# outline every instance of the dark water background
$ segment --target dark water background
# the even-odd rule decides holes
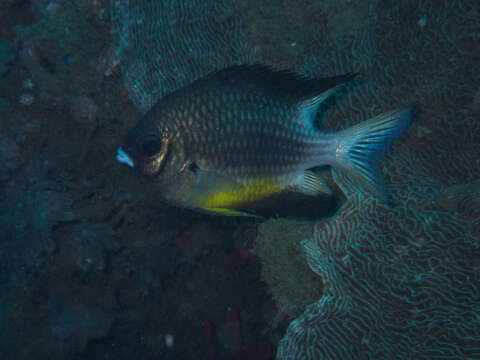
[[[0,359],[471,359],[480,359],[480,86],[480,8],[474,1],[362,0],[316,1],[267,0],[260,5],[253,0],[231,1],[93,1],[2,0],[0,10]],[[259,62],[311,76],[330,76],[351,71],[360,72],[359,84],[343,95],[324,117],[326,130],[335,131],[397,107],[415,104],[417,110],[412,126],[394,145],[382,166],[393,199],[390,205],[379,203],[338,173],[331,173],[342,194],[343,206],[333,216],[322,219],[289,218],[261,219],[210,216],[168,206],[142,181],[114,161],[115,152],[128,130],[159,98],[212,71],[232,64]],[[299,200],[292,208],[316,207]]]

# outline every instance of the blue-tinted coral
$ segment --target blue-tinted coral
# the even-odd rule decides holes
[[[477,64],[480,58],[479,48],[472,45],[478,34],[474,4],[467,1],[443,2],[415,1],[378,1],[372,3],[369,28],[347,34],[325,45],[321,57],[312,56],[308,64],[298,69],[308,73],[339,73],[350,70],[360,71],[364,80],[332,108],[325,122],[328,128],[337,129],[356,123],[386,109],[414,102],[419,110],[401,145],[395,144],[383,169],[391,190],[391,205],[382,204],[369,197],[340,174],[336,174],[336,180],[346,194],[347,202],[333,218],[317,224],[314,238],[304,242],[310,267],[321,277],[326,287],[323,296],[291,324],[278,349],[277,359],[471,359],[480,357],[480,329],[479,325],[480,301],[480,244],[477,220],[461,208],[445,208],[442,194],[452,186],[471,183],[480,177],[480,128],[472,105],[480,75]]]
[[[322,277],[326,287],[324,295],[291,324],[278,349],[277,359],[387,359],[480,358],[479,302],[479,246],[474,220],[459,211],[443,209],[435,202],[452,185],[470,183],[479,178],[480,126],[473,108],[480,78],[480,51],[475,41],[478,37],[478,10],[472,1],[376,0],[370,2],[369,22],[353,31],[329,37],[328,29],[340,27],[319,23],[310,52],[295,65],[297,71],[313,76],[328,76],[353,71],[361,73],[361,82],[331,109],[324,124],[328,130],[338,130],[393,108],[415,103],[419,110],[412,126],[403,139],[406,143],[401,149],[396,144],[388,157],[385,173],[391,190],[391,205],[381,204],[364,194],[340,174],[334,175],[347,196],[347,202],[333,218],[317,224],[315,236],[304,243],[311,268]],[[230,11],[214,7],[214,2],[188,2],[174,1],[154,2],[132,1],[115,3],[113,17],[115,35],[125,83],[133,102],[145,112],[161,97],[211,71],[234,63],[255,60],[247,46],[239,46],[245,39],[238,17],[217,17]],[[326,14],[327,22],[336,20]]]
[[[94,271],[101,272],[107,267],[107,257],[108,253],[119,248],[119,244],[114,240],[114,231],[110,225],[103,223],[81,222],[74,225],[68,240],[72,255],[75,259],[76,264],[82,271]]]
[[[10,138],[2,135],[0,138],[0,163],[3,164],[0,170],[0,181],[4,181],[9,179],[12,172],[16,170],[23,162],[23,158],[21,154],[18,146],[16,142]]]
[[[64,1],[33,1],[31,5],[33,11],[38,18],[36,22],[27,26],[19,26],[15,28],[16,37],[22,45],[19,61],[28,73],[30,80],[35,87],[38,105],[56,108],[71,104],[78,96],[83,97],[91,94],[97,90],[102,78],[97,73],[98,58],[102,50],[106,45],[106,37],[99,23],[94,17],[91,9],[86,2],[68,0]],[[26,92],[23,100],[31,100],[32,94]]]
[[[58,162],[53,152],[47,152],[37,156],[16,172],[14,178],[3,187],[2,197],[0,199],[0,286],[17,287],[21,278],[21,274],[25,269],[41,265],[44,261],[46,256],[52,253],[56,247],[52,232],[53,227],[63,222],[72,221],[75,217],[72,211],[73,200],[70,192],[65,189],[65,185],[59,182],[50,180],[48,174],[64,166],[63,162]]]
[[[0,74],[1,74],[5,73],[8,69],[8,64],[12,62],[14,59],[16,54],[12,42],[5,38],[1,37],[0,38]]]
[[[185,85],[210,72],[232,64],[249,62],[252,55],[244,50],[246,40],[238,17],[231,16],[235,2],[230,0],[215,1],[209,0],[180,1],[172,0],[163,1],[131,0],[129,1],[114,1],[112,15],[113,27],[125,85],[134,104],[145,112],[163,96]]]
[[[335,179],[350,199],[333,219],[316,224],[314,238],[303,242],[311,269],[321,276],[325,289],[321,299],[307,308],[304,314],[291,323],[278,349],[277,359],[377,359],[430,359],[434,358],[451,359],[479,358],[480,354],[480,329],[478,315],[480,311],[480,239],[472,228],[472,224],[458,214],[441,210],[429,203],[431,183],[422,182],[413,186],[402,176],[393,181],[395,206],[388,206],[368,197],[339,174]],[[412,163],[408,158],[408,150],[399,164],[407,165]]]
[[[44,256],[54,251],[55,243],[52,237],[52,227],[61,222],[74,220],[74,215],[71,211],[72,200],[70,194],[59,190],[54,184],[42,183],[26,192],[8,187],[8,195],[0,204],[0,255],[3,260],[4,256],[6,260],[1,262],[3,266],[15,260],[18,264],[39,265],[43,260]]]

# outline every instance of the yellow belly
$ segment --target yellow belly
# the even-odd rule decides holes
[[[204,198],[200,204],[198,204],[200,208],[207,211],[225,214],[230,214],[239,215],[244,213],[234,210],[248,207],[248,204],[265,198],[282,190],[282,186],[277,181],[270,179],[255,179],[244,181],[242,185],[235,188],[223,189],[213,192]]]

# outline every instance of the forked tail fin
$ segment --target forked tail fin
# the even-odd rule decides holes
[[[369,190],[386,199],[386,190],[380,173],[377,165],[377,161],[382,158],[392,142],[407,129],[411,122],[414,110],[413,106],[407,108],[399,109],[384,113],[338,133],[336,140],[337,144],[333,165],[343,170],[362,184]]]

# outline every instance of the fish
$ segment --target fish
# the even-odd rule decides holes
[[[322,131],[315,122],[320,107],[339,94],[358,74],[352,73],[322,78],[309,78],[291,71],[278,71],[268,66],[255,64],[232,66],[203,77],[159,100],[136,124],[128,133],[124,142],[117,150],[116,160],[135,170],[154,184],[174,183],[180,174],[188,172],[193,180],[189,194],[183,194],[184,207],[216,214],[233,215],[251,215],[255,204],[283,193],[297,193],[307,196],[332,195],[331,185],[315,172],[317,167],[328,166],[341,170],[374,195],[385,200],[387,191],[379,169],[378,164],[392,142],[408,128],[412,120],[414,107],[409,106],[389,111],[335,133]]]

